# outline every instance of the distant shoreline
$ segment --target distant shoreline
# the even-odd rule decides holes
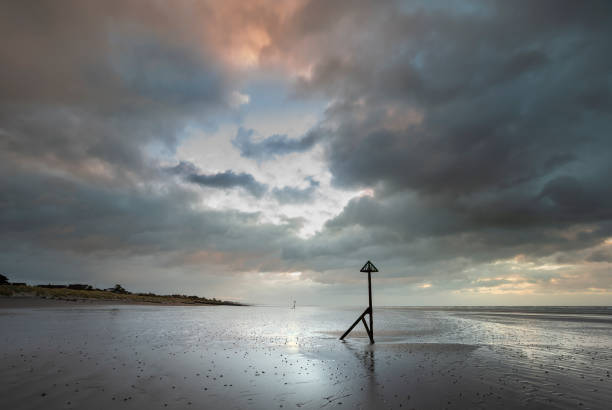
[[[204,298],[195,296],[177,295],[158,295],[150,293],[117,293],[105,290],[79,290],[64,288],[45,288],[36,286],[20,285],[0,285],[0,307],[24,307],[67,306],[78,304],[90,305],[95,304],[103,305],[110,304],[143,305],[172,306],[212,306],[216,305],[237,306],[247,306],[247,305],[235,302]]]
[[[182,306],[187,307],[208,307],[217,305],[176,303],[167,302],[165,303],[143,302],[124,300],[98,299],[57,299],[34,296],[0,296],[0,310],[5,309],[38,308],[54,308],[71,307],[104,306],[149,306],[172,307]],[[246,306],[244,305],[224,305],[227,306]]]

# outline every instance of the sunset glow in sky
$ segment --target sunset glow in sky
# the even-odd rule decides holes
[[[101,288],[118,283],[133,291],[176,292],[256,303],[361,304],[367,302],[365,277],[358,270],[368,258],[381,270],[374,275],[375,305],[612,304],[612,4],[608,1],[272,1],[74,1],[17,1],[0,4],[0,271],[12,280],[33,283],[88,283]]]

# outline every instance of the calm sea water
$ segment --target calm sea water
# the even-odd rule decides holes
[[[86,402],[90,408],[105,408],[116,400],[131,408],[168,407],[181,408],[206,403],[205,408],[263,408],[296,407],[317,408],[341,404],[350,408],[398,407],[445,408],[606,408],[612,400],[612,308],[576,307],[375,308],[374,325],[376,344],[370,347],[365,332],[358,326],[344,343],[337,339],[361,312],[363,308],[281,307],[225,307],[79,306],[67,308],[0,309],[1,338],[0,394],[12,408],[81,408]]]

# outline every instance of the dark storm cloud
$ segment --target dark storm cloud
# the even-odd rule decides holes
[[[592,262],[601,262],[612,263],[612,250],[608,249],[604,250],[598,250],[594,252],[586,258],[587,261]]]
[[[382,264],[380,276],[417,284],[423,281],[434,283],[434,288],[447,289],[511,285],[501,280],[477,283],[480,276],[504,277],[509,267],[497,262],[522,257],[514,268],[527,282],[552,291],[579,291],[592,287],[609,288],[610,281],[584,262],[606,263],[609,253],[604,241],[612,235],[612,190],[609,183],[612,141],[608,136],[612,127],[612,59],[607,51],[612,37],[611,3],[595,2],[584,5],[573,2],[473,2],[458,4],[423,2],[334,3],[311,1],[291,23],[313,70],[295,83],[295,93],[301,96],[324,95],[332,101],[317,129],[325,132],[324,146],[335,186],[353,188],[374,187],[374,197],[352,199],[341,214],[327,222],[324,229],[308,242],[286,244],[282,254],[286,260],[327,274],[313,274],[311,279],[328,283],[351,282],[355,276],[343,270],[356,268],[348,262],[368,257]],[[573,281],[559,279],[563,271],[528,270],[546,258],[561,263],[576,264]]]
[[[257,182],[252,175],[245,173],[239,173],[237,174],[231,171],[227,171],[220,173],[207,175],[203,174],[193,174],[188,176],[187,179],[191,182],[199,185],[217,188],[229,188],[240,187],[247,191],[256,197],[261,197],[267,190],[267,185]]]
[[[178,33],[181,22],[188,27],[190,22],[171,13],[161,20],[164,10],[153,6],[138,13],[131,2],[75,2],[65,3],[28,1],[2,5],[0,16],[0,86],[4,91],[0,97],[1,151],[22,165],[29,161],[84,177],[94,168],[105,169],[104,174],[125,177],[130,174],[148,178],[152,170],[147,165],[147,148],[172,151],[185,124],[207,121],[206,114],[227,106],[230,93],[227,77],[205,45],[194,49],[186,29]]]
[[[172,46],[146,34],[135,34],[128,31],[118,30],[111,38],[111,66],[114,73],[119,77],[121,85],[142,97],[166,105],[177,105],[183,107],[189,104],[203,105],[207,103],[219,103],[223,98],[224,79],[217,67],[193,55],[193,51],[179,46]]]
[[[252,158],[259,160],[275,159],[275,157],[285,155],[296,152],[303,152],[309,150],[318,142],[322,139],[323,135],[321,131],[316,129],[312,130],[302,137],[298,139],[294,139],[290,138],[286,135],[272,135],[260,141],[253,141],[254,130],[240,128],[234,140],[232,140],[233,145],[238,149],[243,157]]]
[[[0,182],[3,189],[0,204],[0,261],[4,270],[12,276],[42,282],[61,280],[96,280],[107,285],[111,274],[142,287],[149,280],[163,280],[164,275],[178,274],[184,266],[196,265],[200,272],[213,274],[233,266],[239,270],[282,270],[286,264],[279,261],[278,248],[294,240],[296,226],[289,224],[279,226],[259,224],[258,214],[198,209],[199,196],[171,185],[161,190],[145,187],[103,186],[77,182],[70,178],[23,173],[8,173],[3,167]],[[155,264],[156,273],[144,266],[141,270],[130,265],[144,258],[154,258],[147,262]]]
[[[257,230],[257,215],[230,211],[195,211],[192,206],[198,201],[197,195],[175,188],[157,193],[135,188],[129,190],[110,188],[94,187],[55,177],[47,177],[19,175],[18,178],[1,178],[5,188],[2,205],[2,239],[7,242],[18,240],[52,249],[69,250],[79,253],[102,253],[107,252],[131,254],[203,249],[214,243],[217,249],[237,249],[241,246],[238,238],[223,235],[229,230],[244,229],[244,237],[252,236],[246,232],[253,228]],[[270,228],[278,234],[286,228]],[[261,227],[261,235],[271,227]]]
[[[305,203],[310,202],[314,200],[314,195],[316,191],[319,186],[319,182],[315,180],[311,177],[307,178],[309,186],[305,188],[288,187],[278,188],[274,188],[272,191],[272,195],[281,203]]]
[[[208,187],[224,189],[235,188],[241,188],[258,198],[267,192],[268,186],[259,182],[250,174],[244,173],[235,173],[230,170],[224,172],[213,174],[202,174],[196,166],[189,162],[181,161],[178,165],[167,169],[169,173],[181,175],[186,181],[203,186]]]
[[[303,271],[303,278],[325,283],[353,283],[362,260],[370,258],[382,269],[376,279],[390,287],[429,281],[444,289],[505,285],[503,261],[515,258],[536,264],[541,257],[556,262],[597,264],[587,280],[558,286],[561,291],[608,286],[610,254],[606,240],[612,236],[612,191],[608,180],[612,170],[612,53],[612,4],[608,1],[467,1],[463,2],[333,1],[307,1],[293,13],[265,13],[278,2],[254,6],[261,16],[194,2],[166,5],[126,1],[86,2],[4,2],[0,7],[0,264],[23,277],[50,280],[121,272],[139,257],[160,271],[158,278],[192,265],[208,272]],[[212,120],[211,114],[226,109],[241,80],[223,58],[236,51],[257,57],[262,65],[270,60],[310,74],[296,80],[292,98],[324,97],[329,101],[323,121],[299,139],[277,134],[258,140],[252,130],[240,129],[232,143],[244,157],[262,161],[323,146],[335,187],[352,189],[373,188],[373,197],[355,198],[312,239],[298,240],[299,217],[278,226],[260,223],[259,215],[202,209],[202,199],[162,171],[153,153],[172,154],[184,129]],[[223,189],[240,187],[258,198],[267,193],[282,203],[306,202],[316,196],[317,185],[269,189],[250,175],[229,171],[208,175],[187,162],[169,170],[190,183]],[[528,282],[551,287],[552,272],[524,272]],[[260,50],[250,41],[253,31],[270,39]],[[148,276],[147,267],[135,271]]]
[[[241,188],[257,198],[261,198],[265,194],[269,192],[280,204],[312,202],[315,193],[320,184],[311,177],[306,178],[309,185],[305,188],[299,188],[290,186],[286,186],[281,188],[275,188],[269,191],[267,185],[259,182],[250,174],[244,173],[235,173],[230,170],[224,172],[212,174],[203,174],[200,169],[192,163],[185,161],[181,161],[178,165],[164,169],[170,174],[181,176],[184,180],[201,186],[222,189]]]
[[[359,228],[372,243],[382,247],[406,245],[404,256],[409,256],[410,261],[440,260],[464,256],[481,262],[512,257],[517,254],[530,254],[534,256],[545,256],[558,251],[570,251],[597,245],[612,234],[612,223],[597,219],[598,225],[591,225],[593,221],[585,221],[585,229],[573,235],[567,231],[568,225],[563,219],[561,211],[545,216],[528,214],[528,210],[518,209],[507,210],[507,218],[526,219],[521,221],[492,220],[472,209],[452,208],[444,202],[437,202],[433,199],[425,200],[413,194],[399,194],[380,199],[364,198],[351,200],[341,214],[326,223],[330,235],[353,235],[355,226]],[[415,247],[420,241],[426,241],[433,245],[425,250]],[[500,211],[487,211],[488,207],[483,206],[481,212],[499,216]],[[527,224],[524,220],[532,220],[533,224]],[[521,229],[515,228],[521,223]],[[502,206],[501,200],[497,205]]]
[[[336,187],[375,187],[378,200],[363,199],[351,202],[340,216],[326,224],[331,229],[354,226],[385,227],[390,236],[402,241],[453,234],[458,242],[464,234],[483,244],[496,235],[504,235],[509,241],[494,240],[484,247],[492,255],[497,253],[496,246],[509,248],[507,254],[519,250],[512,243],[530,244],[527,252],[542,254],[563,248],[560,232],[577,224],[601,224],[612,219],[612,190],[606,176],[610,174],[612,115],[612,56],[608,51],[612,34],[612,7],[608,1],[579,4],[572,2],[469,2],[469,7],[444,3],[414,2],[376,4],[362,3],[353,8],[317,1],[309,3],[294,25],[322,48],[310,75],[296,82],[296,92],[301,95],[323,94],[333,99],[320,126],[326,129],[325,147]],[[587,248],[610,232],[595,228],[591,236],[574,240],[570,246]],[[341,22],[321,17],[341,13]],[[349,36],[352,27],[361,27],[354,37]]]
[[[570,50],[544,66],[539,66],[502,84],[481,84],[480,70],[489,71],[499,57],[493,54],[479,64],[471,64],[471,70],[459,75],[454,62],[462,58],[471,62],[475,57],[470,45],[465,44],[465,56],[453,53],[431,56],[437,61],[429,63],[425,57],[423,65],[434,64],[438,75],[428,80],[430,73],[416,73],[418,84],[415,90],[403,77],[406,68],[402,65],[382,68],[383,73],[368,79],[371,83],[371,90],[362,90],[364,82],[347,87],[347,92],[363,99],[365,108],[348,100],[338,104],[330,111],[330,116],[341,124],[331,141],[329,156],[336,183],[345,186],[384,184],[390,189],[412,189],[427,193],[448,193],[456,195],[512,186],[549,175],[572,161],[589,160],[593,144],[607,150],[609,141],[604,135],[611,125],[607,111],[593,111],[589,105],[578,103],[586,91],[581,79],[593,75],[592,70],[597,70],[603,87],[608,89],[607,78],[612,61],[599,57],[604,49],[591,50],[593,55],[584,56],[580,65],[565,61]],[[389,109],[400,111],[412,108],[423,113],[423,119],[398,129],[387,125],[394,120],[387,115]],[[440,90],[439,77],[447,84],[448,91]],[[381,89],[387,89],[390,94],[379,95]],[[368,157],[368,167],[363,166],[363,159]],[[496,48],[494,43],[484,48]],[[411,66],[408,59],[402,63]],[[593,36],[606,35],[596,32]]]
[[[177,274],[194,259],[208,271],[279,269],[276,240],[290,241],[297,226],[288,223],[279,227],[259,224],[257,214],[199,209],[202,199],[176,185],[166,173],[160,172],[156,154],[171,155],[184,128],[209,122],[213,113],[229,108],[236,83],[231,70],[221,64],[210,39],[201,31],[210,17],[206,5],[178,5],[172,8],[130,1],[86,2],[24,2],[1,4],[0,9],[0,127],[0,265],[14,276],[46,282],[58,280],[87,281],[95,275],[101,278],[116,275],[134,283],[163,278],[170,270]],[[192,175],[193,182],[223,187],[242,186],[257,196],[266,190],[249,175],[228,172],[213,176]],[[150,257],[149,267],[136,268],[132,262]]]

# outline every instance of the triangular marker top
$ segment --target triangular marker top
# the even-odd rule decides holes
[[[361,268],[360,272],[378,272],[378,269],[374,266],[372,262],[368,260],[365,265]]]

